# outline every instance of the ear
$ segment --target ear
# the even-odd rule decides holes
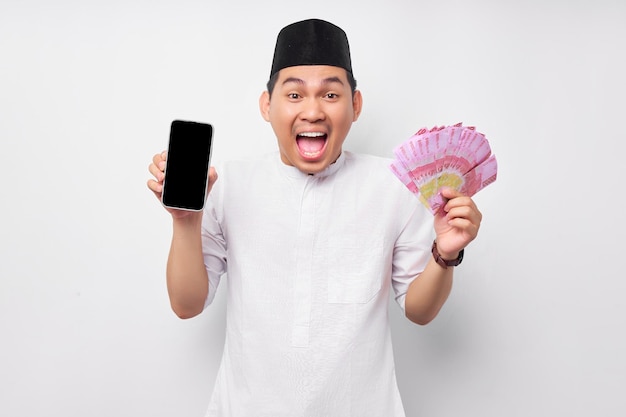
[[[362,109],[362,96],[360,91],[359,90],[355,90],[353,94],[353,122],[357,121]]]
[[[265,121],[269,122],[270,121],[269,117],[270,101],[270,95],[268,91],[266,89],[261,95],[259,99],[259,106],[261,114]]]

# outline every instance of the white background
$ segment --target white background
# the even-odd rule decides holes
[[[364,96],[364,111],[345,144],[347,149],[386,156],[420,127],[463,122],[485,132],[499,161],[499,180],[474,197],[484,215],[480,236],[467,249],[465,262],[457,271],[454,291],[439,317],[425,328],[408,323],[394,303],[390,308],[400,389],[409,416],[626,416],[626,308],[623,301],[626,290],[623,168],[626,83],[626,4],[622,1],[320,1],[55,1],[0,1],[0,416],[203,416],[213,384],[224,335],[224,287],[220,288],[215,304],[200,317],[179,321],[169,308],[163,276],[172,223],[146,186],[150,157],[166,147],[170,120],[181,117],[215,124],[214,161],[246,157],[276,149],[272,130],[259,116],[257,100],[267,81],[276,34],[287,23],[310,17],[325,18],[346,29],[351,43],[355,75]]]

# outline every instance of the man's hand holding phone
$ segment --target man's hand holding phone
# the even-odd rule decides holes
[[[207,196],[213,184],[217,179],[217,174],[214,168],[210,167],[213,129],[210,124],[188,121],[174,120],[171,126],[168,150],[155,155],[149,167],[149,171],[155,178],[148,181],[148,186],[174,218],[183,218],[195,213],[201,213]]]
[[[167,151],[164,150],[162,153],[155,154],[149,166],[149,171],[153,176],[154,178],[149,179],[147,183],[149,189],[155,194],[156,198],[160,201],[162,200],[163,184],[165,176],[165,169],[167,157]],[[194,214],[194,211],[184,210],[164,206],[166,210],[171,213],[173,217],[180,218]],[[209,171],[206,195],[208,195],[213,185],[218,177],[217,173],[214,167],[210,167]]]

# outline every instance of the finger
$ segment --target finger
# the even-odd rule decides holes
[[[440,191],[443,197],[447,199],[452,199],[463,196],[465,195],[460,192],[452,188],[447,187],[443,187]]]
[[[461,232],[468,239],[463,245],[464,248],[470,242],[475,239],[478,234],[480,227],[467,219],[463,218],[455,218],[449,222],[450,226],[457,230],[457,232]]]
[[[470,197],[460,194],[456,197],[452,198],[447,201],[444,207],[444,211],[448,212],[454,208],[459,207],[467,206],[474,210],[478,211],[478,210],[474,202]]]
[[[147,185],[150,190],[160,199],[163,187],[162,183],[158,182],[153,179],[151,179],[147,181]]]
[[[153,163],[156,165],[160,164],[158,163],[164,160],[163,155],[163,153],[157,153],[159,154],[155,154],[152,159],[152,163]]]
[[[482,216],[479,211],[470,210],[466,207],[460,207],[452,210],[446,217],[447,222],[449,226],[460,229],[467,232],[474,237],[476,236],[481,224]]]
[[[153,163],[152,162],[149,166],[149,171],[154,177],[158,182],[163,182],[164,176],[164,171],[160,169]]]
[[[448,221],[459,218],[467,219],[474,224],[480,225],[482,219],[482,215],[478,209],[474,207],[465,205],[463,206],[454,207],[447,212],[446,216]]]
[[[165,163],[167,159],[167,151],[162,151],[161,153],[157,154],[156,153],[153,157],[152,163],[162,171],[166,170],[165,169]]]

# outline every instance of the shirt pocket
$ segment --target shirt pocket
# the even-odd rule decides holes
[[[367,303],[373,299],[381,289],[384,276],[383,245],[382,240],[364,241],[361,236],[353,239],[342,237],[336,237],[329,240],[327,257],[328,263],[328,303],[350,304]]]

